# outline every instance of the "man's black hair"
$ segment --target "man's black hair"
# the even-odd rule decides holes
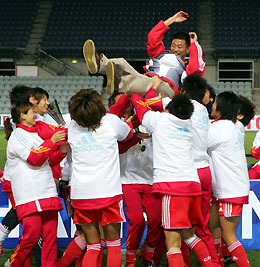
[[[190,119],[194,109],[193,105],[190,100],[188,96],[182,94],[178,94],[174,96],[171,102],[167,105],[166,109],[173,115],[183,120]]]
[[[202,104],[202,101],[204,97],[207,90],[208,90],[209,86],[206,80],[200,76],[196,74],[191,74],[186,77],[183,82],[182,91],[183,92],[189,97],[192,99],[197,101]]]
[[[239,101],[240,105],[238,113],[239,115],[243,115],[244,117],[239,121],[245,126],[247,126],[253,117],[254,117],[255,113],[255,105],[247,98],[243,96],[239,96]]]
[[[27,102],[31,96],[34,96],[34,89],[30,87],[23,85],[17,85],[13,87],[9,94],[9,97],[12,105],[17,103],[18,101],[21,102]]]
[[[185,40],[187,46],[189,47],[190,45],[190,38],[189,34],[188,34],[184,32],[178,32],[174,34],[172,40],[176,39]]]
[[[115,99],[116,97],[116,96],[124,94],[123,92],[115,92],[109,97],[108,102],[108,107],[110,107],[116,103]]]
[[[220,119],[225,120],[230,120],[235,123],[237,119],[237,116],[240,104],[239,101],[239,97],[234,93],[230,91],[226,91],[219,94],[218,93],[217,100],[216,98],[217,104],[216,111],[219,111],[221,114]]]

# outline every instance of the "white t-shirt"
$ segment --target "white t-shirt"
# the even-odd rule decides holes
[[[241,125],[238,123],[234,123],[229,120],[220,120],[212,123],[210,126],[208,136],[208,153],[211,158],[212,184],[213,195],[218,199],[236,198],[246,196],[249,194],[249,182],[247,166],[244,147],[244,138],[241,131]]]
[[[12,133],[8,141],[7,150],[8,167],[8,171],[11,182],[14,198],[16,205],[24,204],[33,201],[46,198],[53,197],[57,196],[56,188],[51,169],[47,160],[41,167],[33,166],[27,163],[27,159],[33,147],[34,148],[38,148],[44,141],[39,137],[37,133],[31,133],[24,130],[20,128],[16,128]]]
[[[142,153],[140,143],[130,148],[126,153],[120,154],[120,172],[121,180],[122,184],[148,184],[152,185],[153,181],[153,157],[152,138],[147,138],[149,139],[142,140],[142,145],[145,145],[145,149]],[[143,126],[141,132],[145,132]]]
[[[116,115],[111,114],[107,114],[102,118],[100,127],[93,131],[88,131],[88,129],[80,126],[73,120],[71,122],[68,129],[68,140],[72,149],[72,167],[71,190],[71,199],[94,199],[111,197],[122,194],[119,163],[118,146],[117,141],[121,141],[125,139],[131,130],[128,125],[120,120]]]
[[[154,170],[153,177],[154,183],[163,182],[184,182],[189,181],[200,183],[192,155],[192,145],[191,124],[191,120],[182,120],[169,113],[164,113],[149,111],[144,114],[142,124],[152,133],[153,151],[153,166]]]
[[[206,107],[198,102],[194,100],[190,101],[192,102],[194,107],[194,111],[191,117],[192,125],[192,146],[193,158],[197,169],[198,168],[204,168],[209,166],[209,157],[207,153],[207,142],[208,136],[209,122],[208,113]]]

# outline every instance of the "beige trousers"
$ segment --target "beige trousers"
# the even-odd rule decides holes
[[[141,94],[143,97],[149,89],[152,88],[152,78],[149,77],[138,72],[123,58],[116,58],[108,59],[104,54],[100,54],[100,66],[99,73],[106,74],[106,66],[108,62],[113,62],[115,65],[115,69],[116,73],[120,80],[119,85],[119,91],[126,93],[129,95],[136,93]],[[163,81],[160,84],[157,89],[157,94],[161,93],[162,97],[168,97],[172,98],[174,95],[174,91],[167,82]]]

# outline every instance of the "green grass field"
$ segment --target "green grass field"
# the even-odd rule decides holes
[[[7,143],[4,137],[4,131],[0,129],[0,168],[3,170],[6,159],[6,143]],[[252,267],[259,267],[260,265],[260,252],[257,250],[247,250],[247,254],[250,261]],[[249,154],[256,132],[246,132],[245,147],[246,154]],[[4,253],[7,255],[3,258],[0,257],[0,266],[4,266],[4,264],[11,255],[12,255],[13,249],[4,249]],[[190,266],[195,267],[200,266],[200,265],[196,260],[192,252],[190,253],[192,265]],[[248,158],[248,163],[252,164],[257,162],[256,161],[256,160],[252,158]],[[162,264],[166,264],[167,260],[165,256],[162,260]],[[137,266],[142,266],[138,258]],[[237,265],[234,263],[227,265],[231,267]],[[104,263],[103,266],[107,266]],[[72,265],[70,266],[74,266],[76,265]]]

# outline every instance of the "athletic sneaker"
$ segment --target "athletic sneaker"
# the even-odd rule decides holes
[[[86,61],[88,66],[88,70],[91,74],[95,74],[98,72],[100,65],[99,55],[96,52],[96,50],[95,45],[93,41],[89,39],[84,44],[83,49],[83,53],[85,60]]]
[[[107,81],[106,90],[109,95],[112,95],[115,91],[115,89],[118,89],[115,84],[116,82],[116,80],[115,67],[113,62],[108,62],[106,67],[106,71]]]

